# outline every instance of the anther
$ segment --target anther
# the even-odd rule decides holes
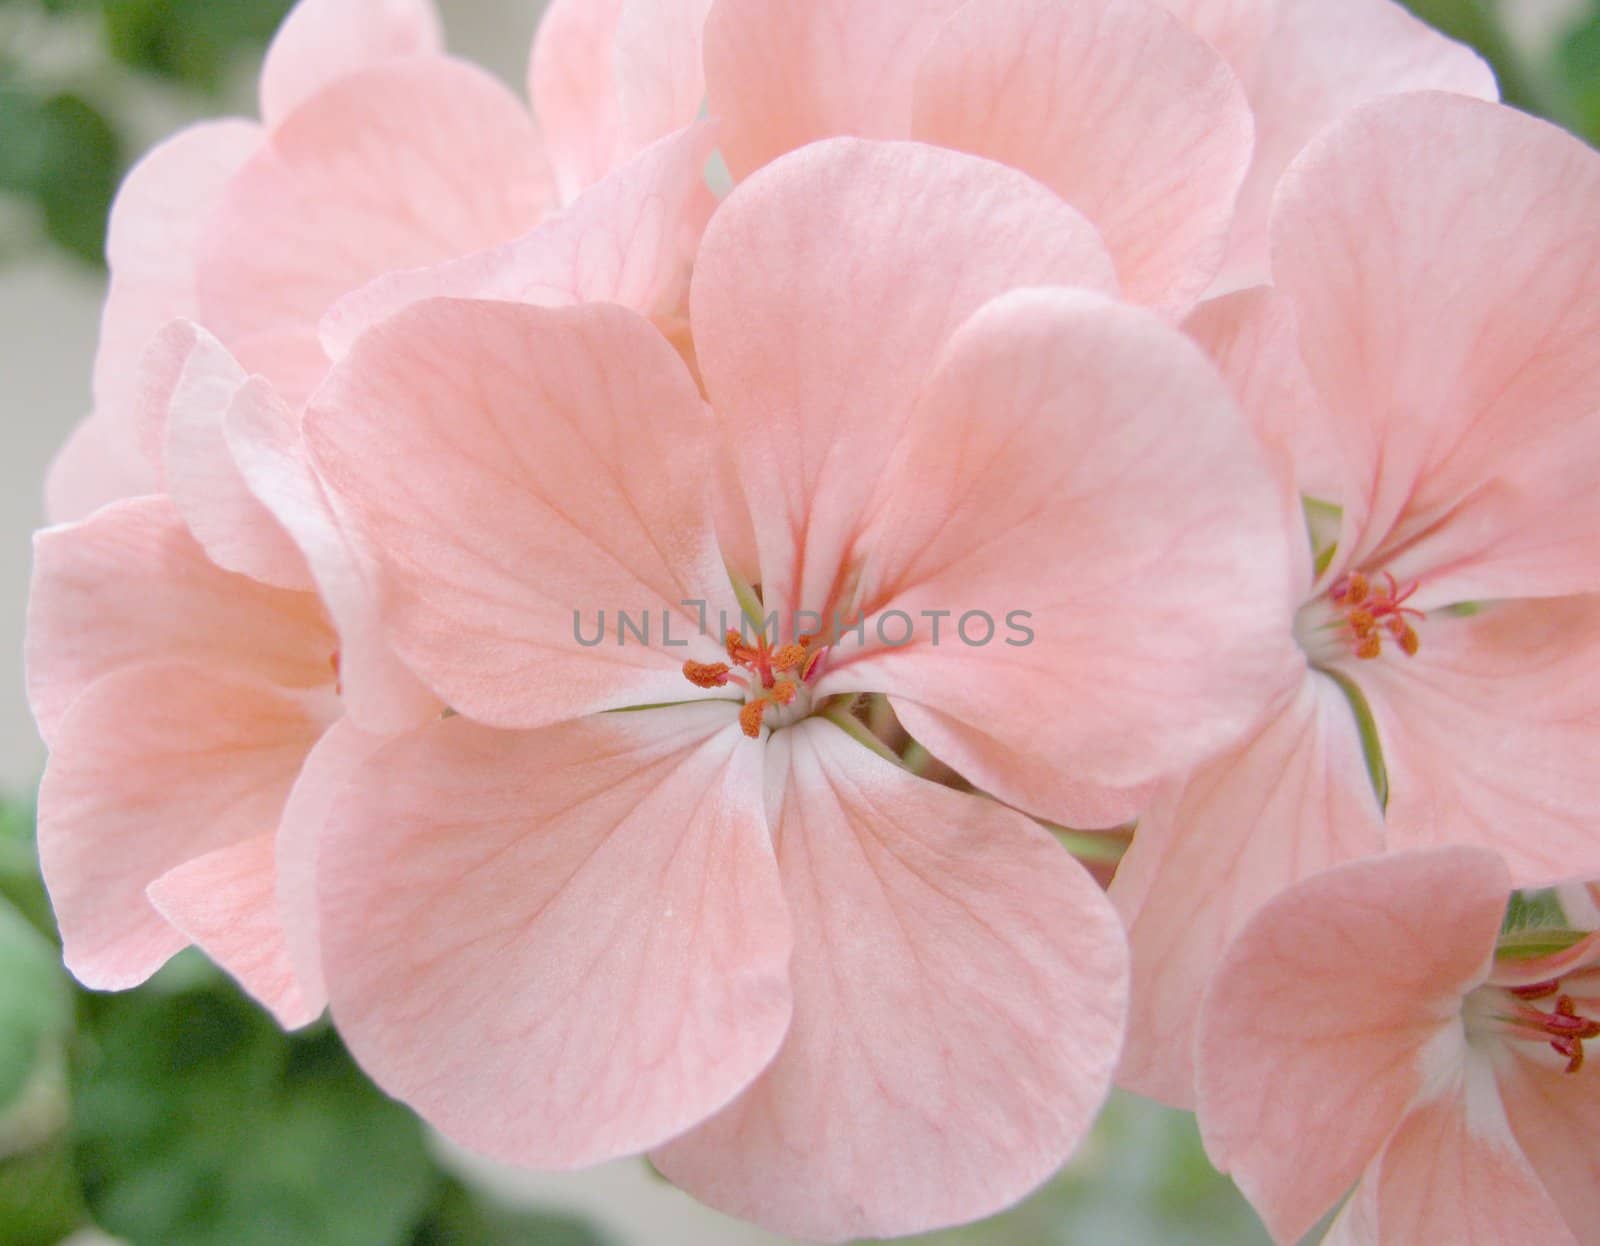
[[[725,663],[703,663],[690,660],[683,663],[683,674],[692,684],[705,689],[724,686],[729,682],[730,667]]]
[[[1346,577],[1336,589],[1334,595],[1340,605],[1359,606],[1366,602],[1370,594],[1370,583],[1363,574],[1356,572]]]
[[[767,708],[770,703],[765,697],[746,702],[739,712],[739,723],[744,734],[751,738],[759,738],[762,721]]]
[[[771,665],[774,672],[785,672],[797,670],[805,664],[808,658],[806,647],[800,643],[790,643],[779,648],[772,654]]]

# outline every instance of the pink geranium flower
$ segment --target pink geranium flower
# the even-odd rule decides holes
[[[1364,101],[1393,92],[1437,88],[1496,98],[1493,76],[1477,55],[1423,25],[1392,0],[814,0],[715,0],[704,28],[709,111],[722,122],[722,148],[736,177],[811,140],[842,134],[925,140],[1000,159],[1035,176],[1089,216],[1106,239],[1128,297],[1179,313],[1220,276],[1230,289],[1265,278],[1265,223],[1272,190],[1293,156],[1323,128]]]
[[[1253,715],[1272,617],[1255,603],[1285,599],[1273,492],[1248,429],[1200,352],[1151,314],[1107,300],[1112,266],[1092,228],[1050,192],[1006,167],[931,147],[833,140],[784,158],[740,187],[714,217],[696,265],[690,318],[706,393],[650,323],[619,308],[425,300],[364,335],[313,402],[306,433],[327,485],[378,556],[388,640],[457,713],[378,752],[346,790],[320,850],[324,965],[337,1024],[372,1076],[466,1146],[523,1166],[568,1167],[650,1149],[664,1173],[709,1202],[791,1234],[832,1239],[912,1231],[987,1214],[1021,1196],[1068,1156],[1101,1103],[1119,1047],[1125,984],[1123,939],[1101,891],[1034,821],[994,801],[917,778],[863,740],[847,709],[858,692],[887,692],[907,727],[987,789],[1058,815],[1126,804],[1129,791],[1216,748]],[[740,609],[713,517],[722,474],[747,502],[762,609],[783,620],[770,642],[722,639]],[[962,642],[958,615],[1029,610],[1033,646]],[[905,617],[906,644],[791,623],[800,610],[845,620]],[[622,643],[616,611],[647,624]],[[938,641],[926,616],[949,609]]]
[[[294,406],[304,401],[329,366],[318,334],[321,317],[340,297],[389,272],[433,265],[519,238],[650,144],[692,124],[700,105],[699,15],[679,0],[631,0],[620,24],[616,4],[557,3],[549,14],[534,56],[538,126],[516,97],[479,68],[444,55],[432,0],[300,0],[268,52],[260,82],[261,122],[230,118],[194,126],[153,150],[128,176],[113,208],[108,246],[111,281],[94,375],[94,409],[52,467],[48,502],[52,522],[81,518],[108,500],[160,491],[159,463],[141,445],[137,422],[142,354],[157,331],[178,317],[203,323],[249,372],[265,376]],[[678,174],[671,189],[650,169],[662,233],[677,246],[704,220],[706,191]],[[644,191],[614,188],[580,214],[597,250],[626,248],[626,231],[646,228],[626,207]],[[606,272],[544,278],[568,296],[630,297],[606,285]],[[700,174],[709,136],[676,144],[667,155]],[[608,74],[590,73],[613,52],[617,64]],[[687,270],[683,255],[651,267]],[[661,296],[677,310],[684,276],[676,271],[676,298]],[[607,91],[625,102],[601,107]],[[584,86],[569,75],[581,67]]]
[[[1492,852],[1455,846],[1416,851],[1341,866],[1282,893],[1254,916],[1225,956],[1205,1004],[1199,1039],[1199,1114],[1207,1148],[1218,1167],[1233,1174],[1280,1243],[1293,1244],[1359,1180],[1358,1188],[1326,1241],[1344,1246],[1400,1246],[1435,1241],[1460,1246],[1497,1246],[1510,1242],[1593,1243],[1600,1223],[1600,1073],[1586,1058],[1600,1034],[1600,936],[1560,933],[1556,945],[1537,950],[1538,930],[1499,940],[1512,875]]]
[[[263,381],[250,382],[219,343],[181,321],[161,332],[148,352],[138,425],[159,459],[166,492],[112,502],[88,518],[39,533],[29,608],[27,659],[31,707],[52,755],[39,795],[39,846],[69,968],[92,988],[135,986],[184,945],[195,941],[289,1024],[303,1024],[323,1008],[308,893],[291,883],[280,897],[280,864],[310,854],[324,774],[355,763],[375,739],[346,722],[347,709],[369,726],[393,729],[437,713],[437,705],[370,632],[359,572],[297,444],[297,420]]]
[[[512,98],[478,71],[441,56],[435,11],[422,0],[303,0],[268,52],[261,83],[263,125],[232,120],[194,128],[157,150],[128,177],[114,212],[109,256],[113,273],[95,376],[96,410],[57,461],[49,487],[51,517],[69,522],[40,534],[30,609],[28,688],[52,760],[40,798],[40,846],[71,969],[92,987],[130,987],[192,939],[292,1025],[322,1010],[312,864],[329,794],[382,736],[437,715],[440,708],[373,633],[366,560],[328,506],[299,445],[299,417],[263,377],[252,380],[221,341],[180,317],[203,316],[249,364],[302,393],[325,371],[317,321],[329,300],[388,268],[438,261],[524,231],[556,203],[531,122]],[[587,112],[561,111],[561,84],[544,91],[550,157],[571,194],[600,179],[557,217],[489,258],[508,295],[554,301],[605,297],[649,312],[681,310],[686,294],[687,254],[708,210],[701,172],[710,135],[694,127],[632,152],[692,118],[699,96],[694,14],[642,1],[630,21],[662,16],[652,44],[597,6],[555,6],[535,60],[624,48],[643,77],[628,93],[632,121],[616,133],[593,94],[618,83],[591,82]]]
[[[1146,812],[1111,892],[1129,922],[1135,957],[1135,1017],[1123,1079],[1132,1087],[1179,1104],[1191,1097],[1190,1035],[1200,995],[1218,954],[1251,910],[1282,888],[1329,864],[1389,847],[1465,840],[1498,850],[1518,887],[1600,874],[1597,666],[1600,655],[1600,599],[1568,596],[1600,590],[1600,155],[1553,127],[1492,104],[1428,93],[1369,105],[1322,139],[1289,173],[1273,219],[1276,292],[1250,291],[1204,306],[1189,327],[1217,356],[1281,460],[1285,525],[1299,543],[1294,629],[1273,642],[1284,657],[1271,710],[1245,742],[1167,789]],[[1308,542],[1301,498],[1314,521]]]

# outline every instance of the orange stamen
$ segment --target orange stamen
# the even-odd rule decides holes
[[[806,647],[799,643],[792,643],[778,648],[773,654],[771,660],[772,670],[777,673],[793,671],[805,664],[808,658]]]
[[[1413,583],[1403,589],[1392,573],[1384,572],[1381,586],[1374,586],[1369,577],[1354,571],[1341,579],[1330,591],[1331,600],[1345,612],[1345,622],[1353,639],[1355,656],[1363,661],[1380,657],[1383,647],[1383,633],[1387,632],[1406,656],[1414,656],[1420,648],[1420,638],[1410,620],[1425,618],[1424,612],[1404,605],[1420,586]]]
[[[744,734],[751,738],[759,738],[762,721],[767,708],[771,702],[764,698],[748,701],[739,711],[739,723]]]
[[[1340,604],[1354,607],[1359,606],[1366,602],[1370,594],[1370,585],[1365,576],[1358,572],[1349,575],[1340,587],[1335,590],[1335,598]]]
[[[725,663],[704,663],[690,660],[683,663],[683,674],[690,682],[698,687],[707,689],[724,686],[729,682],[730,666]]]

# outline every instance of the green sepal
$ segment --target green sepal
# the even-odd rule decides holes
[[[1389,796],[1389,781],[1377,725],[1369,703],[1357,684],[1347,676],[1335,670],[1324,670],[1325,674],[1339,686],[1352,710],[1358,729],[1364,760],[1373,789],[1381,808],[1386,810]]]

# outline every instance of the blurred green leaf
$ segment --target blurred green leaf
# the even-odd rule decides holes
[[[241,50],[266,43],[290,7],[292,0],[104,0],[105,30],[111,55],[124,63],[192,87],[213,91],[221,85],[227,67]]]
[[[72,999],[56,950],[9,903],[0,899],[0,1121],[27,1086],[46,1043],[58,1042],[72,1024]]]
[[[50,238],[88,263],[102,264],[107,217],[119,175],[121,152],[120,141],[109,123],[88,101],[73,93],[44,96],[13,88],[0,91],[0,132],[6,139],[0,146],[0,188],[24,195],[37,203]]]
[[[6,1246],[54,1246],[82,1225],[86,1218],[68,1143],[63,1138],[52,1144],[0,1162],[0,1241]]]
[[[419,1227],[410,1246],[604,1246],[607,1240],[580,1222],[562,1217],[509,1212],[475,1196],[457,1181],[450,1180],[445,1183],[436,1206]]]
[[[35,817],[32,805],[19,802],[0,802],[0,897],[10,902],[43,935],[53,942],[57,940],[56,929],[50,904],[39,874],[35,836]]]
[[[162,995],[150,992],[86,999],[83,1045],[74,1081],[77,1156],[88,1204],[102,1227],[140,1246],[270,1246],[303,1242],[326,1246],[394,1246],[405,1243],[438,1193],[440,1178],[425,1149],[421,1127],[409,1111],[382,1096],[361,1074],[330,1030],[292,1038],[283,1034],[255,1007],[231,991],[219,988]]]
[[[1472,46],[1493,67],[1504,102],[1570,125],[1564,94],[1549,80],[1549,75],[1532,71],[1509,39],[1496,14],[1492,0],[1401,0],[1421,19],[1448,35]]]
[[[1557,54],[1557,70],[1563,78],[1572,101],[1576,124],[1591,142],[1600,144],[1600,0],[1595,0],[1589,17],[1575,28],[1562,43]]]

